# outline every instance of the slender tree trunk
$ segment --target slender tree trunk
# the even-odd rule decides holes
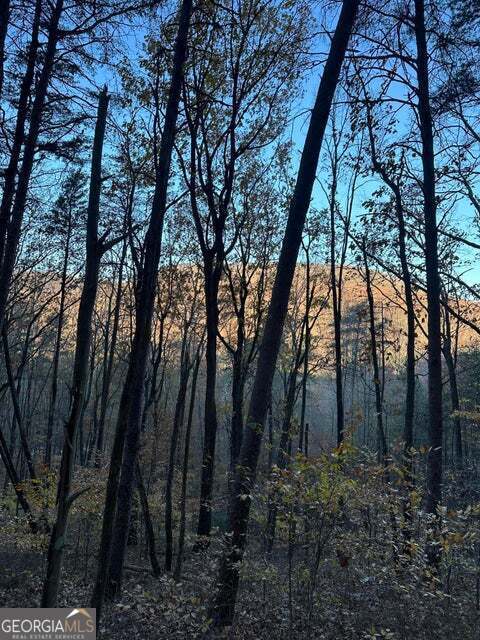
[[[443,342],[443,352],[448,372],[452,415],[454,431],[455,459],[458,467],[462,469],[463,463],[462,427],[459,413],[460,407],[460,403],[457,380],[456,369],[456,364],[454,356],[452,352],[452,344],[451,325],[449,313],[445,308],[445,334]]]
[[[414,444],[414,436],[415,388],[416,384],[415,377],[415,342],[416,338],[415,327],[415,313],[412,286],[411,276],[406,253],[406,233],[403,212],[403,208],[400,202],[396,201],[397,218],[399,226],[399,250],[402,269],[402,275],[407,315],[407,336],[406,359],[406,393],[405,397],[404,440],[404,451],[405,463],[408,470],[409,482],[413,480],[413,464],[412,451]]]
[[[143,391],[147,357],[150,340],[163,227],[165,213],[172,152],[174,144],[184,65],[187,55],[187,45],[192,6],[192,0],[183,0],[179,12],[179,24],[175,45],[171,79],[159,152],[154,196],[151,215],[145,241],[144,262],[139,278],[136,312],[136,324],[126,379],[120,402],[117,426],[112,453],[103,520],[100,550],[98,558],[98,571],[91,605],[97,608],[97,618],[100,620],[107,582],[114,531],[116,535],[116,543],[120,548],[120,570],[115,570],[121,581],[115,587],[118,593],[120,589],[130,511],[136,457],[139,444]]]
[[[108,402],[108,396],[104,401],[107,382],[109,357],[110,353],[110,337],[112,317],[112,301],[115,294],[115,290],[111,290],[108,295],[108,301],[103,341],[100,391],[97,390],[98,384],[98,379],[95,388],[95,397],[92,414],[92,426],[89,436],[89,440],[86,458],[88,467],[94,449],[97,445],[100,429],[100,423],[102,416],[99,413],[99,405],[101,414],[103,403],[107,406]],[[94,466],[101,466],[101,461],[98,455],[98,451],[96,451],[97,455],[95,457]],[[103,450],[103,432],[101,436]]]
[[[28,437],[24,425],[20,403],[15,383],[10,356],[7,334],[4,328],[2,331],[2,339],[6,371],[14,410],[14,418],[17,424],[19,430],[22,449],[31,479],[36,480],[36,474],[33,459],[28,441]]]
[[[251,502],[251,492],[254,484],[266,415],[271,396],[272,385],[292,283],[306,216],[309,206],[323,138],[340,72],[359,5],[359,0],[344,0],[342,8],[323,73],[309,125],[290,208],[264,331],[259,351],[258,362],[249,407],[247,424],[244,431],[239,465],[235,474],[231,497],[231,532],[220,562],[216,593],[210,613],[214,627],[232,623],[239,580],[239,566],[242,560],[247,537],[247,531]]]
[[[435,162],[433,136],[433,124],[430,103],[427,35],[426,34],[424,0],[415,0],[415,32],[417,48],[418,110],[422,143],[422,155],[425,238],[425,257],[427,288],[428,330],[428,396],[429,418],[429,450],[427,462],[427,483],[426,508],[428,513],[435,514],[442,497],[442,452],[443,438],[442,393],[441,330],[440,285],[438,261],[438,236],[436,210],[435,179]]]
[[[81,466],[85,466],[86,452],[84,444],[84,429],[85,417],[90,401],[94,384],[96,357],[97,329],[94,330],[91,351],[89,360],[88,375],[80,416],[77,433],[77,441],[75,444],[75,457],[74,464],[78,461]],[[98,402],[98,393],[96,393],[94,403],[92,421],[92,430],[96,431],[96,410]]]
[[[456,369],[451,352],[446,351],[446,363],[449,376],[449,382],[452,414],[453,418],[455,450],[455,455],[457,464],[461,469],[463,462],[462,432],[461,425],[461,420],[458,414],[460,407],[459,395],[457,382]]]
[[[197,383],[200,364],[200,348],[196,356],[192,377],[190,393],[190,398],[185,437],[184,451],[182,473],[182,481],[180,503],[180,520],[178,544],[175,571],[174,575],[176,580],[180,580],[182,566],[186,527],[186,503],[190,446],[191,434],[196,395]]]
[[[274,442],[274,423],[273,416],[272,403],[270,400],[269,406],[267,410],[268,416],[268,445],[267,468],[267,473],[270,474],[272,469],[273,464]]]
[[[27,197],[37,143],[42,121],[47,92],[53,69],[58,37],[58,25],[63,9],[63,0],[57,0],[53,8],[48,27],[48,38],[45,51],[43,66],[38,80],[30,117],[30,125],[23,149],[23,155],[18,177],[14,199],[13,194],[14,184],[11,189],[5,189],[3,196],[0,214],[0,257],[3,257],[0,272],[0,328],[3,327],[9,292],[14,268],[26,201]],[[5,236],[2,228],[2,224],[8,225],[8,231],[3,251],[2,240]],[[18,162],[16,162],[12,179],[14,183]],[[38,41],[35,50],[35,59],[38,46]],[[28,85],[28,93],[30,90],[31,81]],[[10,204],[13,200],[10,217]]]
[[[100,406],[100,412],[97,435],[96,448],[95,466],[99,467],[102,461],[104,446],[104,435],[106,419],[112,376],[119,325],[123,283],[123,269],[126,256],[127,244],[125,240],[122,249],[119,270],[114,311],[114,315],[109,347],[109,355],[105,366],[102,384],[102,392]]]
[[[216,399],[217,351],[218,316],[218,291],[221,271],[216,266],[208,265],[205,270],[205,293],[206,315],[206,369],[204,443],[202,460],[201,481],[200,501],[197,531],[197,536],[209,536],[211,529],[212,501],[214,474],[216,439],[218,424],[217,420]]]
[[[377,172],[392,192],[394,199],[398,230],[398,249],[400,259],[405,302],[407,314],[406,380],[406,386],[403,439],[404,443],[403,458],[405,474],[404,478],[405,482],[403,501],[403,507],[404,523],[403,532],[406,543],[406,553],[411,554],[410,540],[412,533],[411,522],[413,517],[411,499],[411,495],[414,485],[414,462],[413,455],[414,435],[413,431],[415,404],[415,343],[416,339],[415,326],[415,312],[411,274],[408,262],[406,240],[407,236],[405,218],[401,190],[398,182],[391,178],[385,166],[377,157],[375,138],[370,102],[366,96],[367,122],[371,149],[373,170]]]
[[[161,574],[161,570],[156,553],[156,546],[154,530],[149,507],[148,499],[138,462],[137,461],[136,470],[137,485],[145,526],[147,545],[153,574],[156,578]]]
[[[313,291],[310,286],[311,277],[310,272],[310,260],[308,251],[307,250],[306,269],[306,286],[305,323],[305,330],[302,379],[301,384],[301,406],[300,415],[299,438],[298,451],[303,453],[304,447],[305,417],[306,413],[307,395],[308,372],[310,352],[310,335],[311,331],[310,322],[310,314],[313,297]]]
[[[34,322],[32,318],[29,324],[26,333],[25,338],[23,342],[22,353],[16,375],[16,385],[11,387],[17,398],[20,398],[23,378],[26,363],[27,363],[28,354],[31,341],[31,332]],[[10,451],[13,458],[14,455],[16,440],[16,428],[17,422],[15,412],[14,413],[11,424],[10,443]],[[21,411],[17,412],[20,416]],[[22,473],[20,477],[24,477]]]
[[[374,298],[371,283],[371,276],[365,249],[365,240],[362,245],[365,272],[365,276],[368,306],[369,312],[369,326],[372,364],[373,372],[373,380],[375,392],[375,400],[377,431],[378,455],[381,462],[385,464],[387,456],[387,445],[383,421],[383,403],[379,364],[375,320]]]
[[[28,356],[28,353],[31,340],[31,331],[33,324],[33,319],[29,324],[26,333],[25,338],[23,342],[22,353],[16,375],[16,386],[13,382],[9,383],[12,397],[20,398],[24,371]],[[17,408],[16,412],[14,403],[14,413],[11,422],[10,434],[9,451],[13,460],[15,454],[16,438],[17,414],[21,416],[22,411],[18,409],[19,403],[17,399]],[[24,478],[22,469],[20,473],[20,479]],[[28,441],[28,437],[24,437],[24,441]]]
[[[154,407],[154,416],[158,415],[158,409],[164,388],[165,376],[165,365],[163,362],[159,383],[158,380],[158,375],[163,354],[164,342],[164,328],[166,317],[165,311],[160,318],[160,323],[158,334],[158,343],[156,347],[156,353],[153,358],[152,370],[149,382],[145,379],[144,391],[145,399],[144,406],[142,411],[141,428],[142,433],[145,431],[149,412],[152,406]],[[158,420],[154,417],[154,425],[158,424]],[[147,486],[151,485],[149,480]]]
[[[334,325],[334,337],[335,371],[337,425],[337,447],[341,444],[344,437],[344,415],[343,382],[342,350],[341,339],[341,321],[342,315],[340,291],[342,284],[337,278],[336,271],[336,235],[335,230],[336,226],[335,213],[336,183],[336,168],[334,168],[334,175],[332,185],[332,192],[330,206],[330,225],[331,229],[330,252],[331,283],[332,297],[332,305]]]
[[[302,377],[301,386],[301,405],[300,416],[299,439],[298,449],[301,453],[304,451],[305,431],[305,422],[307,399],[308,368],[309,364],[310,338],[310,328],[308,324],[308,318],[307,320],[307,324],[305,328],[305,348]]]
[[[230,473],[233,475],[238,459],[240,453],[243,429],[243,406],[244,396],[245,378],[243,357],[244,349],[244,338],[240,329],[237,333],[237,343],[235,352],[233,357],[232,378],[232,387],[231,391],[232,403],[231,432],[230,449]]]
[[[172,571],[173,553],[173,491],[175,468],[175,458],[177,450],[180,431],[183,424],[185,405],[190,368],[189,356],[186,343],[187,335],[185,332],[182,348],[182,353],[180,369],[180,378],[170,443],[169,460],[167,472],[165,494],[165,571]]]
[[[97,117],[92,154],[89,197],[87,213],[86,262],[84,280],[78,313],[75,354],[72,385],[72,398],[70,415],[65,426],[65,438],[63,447],[57,496],[57,512],[56,521],[52,531],[47,559],[47,567],[42,596],[41,607],[56,607],[63,557],[66,539],[69,509],[76,496],[72,491],[73,470],[75,461],[75,445],[84,406],[92,333],[92,321],[98,286],[98,279],[102,248],[98,239],[98,228],[102,173],[102,156],[109,98],[105,89],[99,94]]]
[[[51,465],[53,431],[58,390],[58,374],[62,339],[65,309],[67,269],[70,255],[71,223],[71,216],[69,216],[61,278],[60,300],[56,336],[53,359],[52,374],[51,390],[47,422],[47,433],[44,463],[47,467]]]
[[[26,68],[23,76],[18,100],[16,124],[10,152],[9,162],[5,171],[2,198],[0,209],[0,265],[3,260],[4,251],[12,204],[15,193],[15,182],[17,177],[22,147],[25,140],[25,127],[28,116],[28,107],[35,70],[39,45],[39,30],[42,13],[42,0],[36,0],[32,24],[32,31],[26,59]],[[9,10],[5,1],[2,9]],[[7,23],[5,23],[5,29],[7,29]]]
[[[289,460],[289,454],[288,450],[291,439],[290,431],[295,403],[298,369],[298,363],[295,363],[294,368],[290,373],[285,403],[285,407],[279,445],[277,455],[276,465],[279,469],[283,470],[287,468]],[[277,508],[273,496],[270,496],[267,523],[267,552],[271,553],[274,543],[276,530]]]
[[[401,191],[398,183],[390,177],[388,172],[377,156],[372,116],[370,103],[367,97],[366,101],[367,113],[367,120],[370,142],[373,168],[380,176],[392,192],[394,199],[398,230],[398,246],[404,289],[405,302],[407,314],[406,378],[405,412],[404,417],[404,456],[407,475],[407,484],[411,485],[413,478],[413,465],[412,450],[414,442],[413,431],[415,404],[415,314],[411,273],[408,262],[406,240],[407,236],[404,210]]]

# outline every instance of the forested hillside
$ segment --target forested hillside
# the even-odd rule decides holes
[[[454,0],[148,0],[0,0],[0,607],[67,608],[91,620],[95,608],[97,638],[157,638],[475,640],[480,626],[480,269],[480,76],[480,3]]]

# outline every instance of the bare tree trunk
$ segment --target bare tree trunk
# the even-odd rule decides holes
[[[173,490],[175,467],[175,458],[178,446],[179,435],[183,422],[188,382],[190,371],[190,361],[187,344],[187,335],[186,329],[183,340],[180,370],[180,378],[170,443],[169,460],[167,472],[165,494],[165,571],[172,571],[173,551],[173,525],[172,521],[173,511]]]
[[[300,417],[298,452],[303,452],[304,448],[305,432],[305,421],[307,398],[307,388],[309,368],[310,346],[310,335],[311,331],[310,322],[310,314],[313,297],[310,292],[310,258],[307,250],[306,269],[306,292],[305,325],[304,351],[303,360],[303,369],[301,385],[301,404]]]
[[[387,445],[383,421],[383,402],[377,346],[375,319],[374,298],[371,283],[371,276],[365,248],[365,240],[363,240],[362,248],[365,272],[365,277],[369,315],[369,326],[372,364],[373,372],[373,380],[375,392],[375,401],[377,430],[378,456],[380,461],[385,464],[387,456]]]
[[[443,352],[449,376],[449,380],[451,407],[454,431],[455,456],[458,467],[462,469],[463,463],[462,427],[459,413],[460,407],[460,403],[457,380],[456,369],[456,363],[452,349],[451,322],[449,312],[445,308],[445,333],[443,343]]]
[[[59,311],[57,322],[57,329],[53,360],[51,390],[47,422],[47,432],[44,464],[50,467],[51,463],[53,431],[56,407],[58,388],[58,373],[64,320],[66,291],[66,283],[68,264],[70,255],[71,223],[71,215],[69,215],[63,263],[62,268]]]
[[[200,347],[196,355],[192,377],[189,407],[185,436],[182,476],[182,482],[180,502],[180,520],[178,544],[175,571],[174,575],[176,580],[180,579],[182,566],[186,527],[186,502],[190,448],[191,433],[196,396],[197,382],[201,357],[200,358]]]
[[[268,416],[268,445],[267,468],[267,472],[270,473],[272,469],[273,464],[274,442],[274,421],[273,416],[272,401],[270,401],[269,406],[267,410]]]
[[[242,560],[247,537],[247,531],[251,502],[251,492],[254,484],[266,416],[271,396],[271,390],[296,263],[301,242],[303,229],[310,202],[321,146],[340,72],[359,5],[359,0],[344,0],[342,9],[322,76],[305,141],[296,183],[289,210],[289,214],[267,317],[259,352],[258,362],[249,407],[247,424],[244,432],[240,460],[234,479],[231,496],[231,534],[228,538],[220,563],[216,592],[210,613],[214,627],[231,624],[233,618],[239,579],[239,566]]]
[[[39,30],[42,13],[42,0],[36,0],[32,24],[32,31],[26,59],[26,68],[21,83],[17,109],[17,115],[14,134],[11,146],[9,162],[5,171],[2,198],[0,209],[0,265],[3,260],[8,224],[10,218],[11,208],[15,193],[15,183],[18,171],[22,146],[25,139],[25,126],[28,115],[28,105],[31,93],[31,88],[34,76],[39,44]],[[5,30],[8,24],[5,23]],[[5,8],[8,10],[5,2]]]
[[[161,574],[161,570],[156,553],[156,545],[153,525],[150,512],[147,495],[138,462],[137,461],[136,470],[137,485],[145,526],[147,545],[153,574],[156,578]]]
[[[135,331],[125,384],[122,393],[108,479],[100,548],[98,559],[98,571],[91,605],[95,607],[100,620],[106,588],[114,532],[116,544],[119,548],[119,566],[115,570],[121,581],[113,587],[115,592],[120,592],[133,485],[135,464],[139,442],[144,382],[147,356],[150,341],[163,227],[165,213],[172,152],[174,144],[184,65],[187,55],[187,45],[192,6],[192,0],[183,0],[179,12],[179,25],[175,43],[172,73],[158,158],[157,173],[151,215],[145,241],[144,264],[139,276]]]
[[[233,476],[240,452],[243,430],[243,407],[245,382],[244,361],[244,338],[242,326],[242,322],[239,320],[239,327],[237,331],[237,342],[235,352],[233,356],[232,377],[232,387],[231,391],[232,403],[231,431],[230,446],[230,472]]]
[[[11,388],[16,398],[20,398],[21,392],[21,388],[24,372],[28,357],[28,353],[31,342],[31,333],[34,322],[35,315],[29,322],[23,343],[22,352],[19,365],[16,374],[16,385],[12,385]],[[15,411],[14,413],[11,424],[9,449],[12,459],[15,451],[16,437],[16,431],[17,421]],[[18,415],[20,415],[22,411],[17,411]],[[22,473],[19,477],[23,477]]]
[[[206,336],[206,372],[204,442],[202,462],[200,500],[197,532],[197,536],[209,536],[211,530],[212,500],[214,476],[216,438],[218,426],[216,404],[217,347],[218,319],[218,291],[221,272],[217,266],[209,265],[205,271],[205,294],[207,335]]]
[[[394,199],[398,230],[399,253],[407,316],[406,378],[405,414],[404,419],[404,455],[407,474],[407,483],[411,485],[413,470],[412,448],[414,443],[413,436],[413,427],[415,404],[415,314],[412,281],[407,255],[406,236],[407,238],[405,218],[402,196],[399,184],[391,177],[383,164],[377,156],[370,102],[367,96],[366,102],[368,130],[369,134],[373,168],[380,176],[392,192]]]
[[[16,191],[14,189],[15,176],[18,166],[18,160],[14,163],[11,188],[5,185],[0,214],[0,256],[2,260],[0,272],[0,329],[4,323],[9,292],[14,268],[26,201],[38,138],[42,121],[47,92],[54,64],[54,59],[59,36],[58,31],[59,20],[63,10],[63,0],[57,0],[53,7],[51,16],[48,26],[48,38],[45,51],[43,65],[36,87],[35,96],[31,110],[29,131],[24,144],[22,162],[19,170]],[[25,98],[25,110],[27,105],[31,82],[27,82],[27,72],[24,81],[27,91]],[[33,50],[33,65],[31,72],[33,78],[34,66],[38,45],[38,30],[37,33],[37,42]],[[2,225],[8,226],[8,232],[4,242],[5,234]],[[24,130],[25,116],[21,125],[22,135]],[[20,110],[17,117],[21,120],[22,116]],[[23,134],[18,151],[19,156]],[[40,19],[40,9],[37,17]]]
[[[10,389],[15,419],[19,430],[22,449],[31,479],[35,480],[37,476],[35,471],[33,459],[29,446],[27,434],[24,427],[23,418],[12,369],[7,335],[4,328],[2,331],[2,339],[8,383]]]
[[[332,192],[330,206],[330,227],[331,231],[330,250],[331,287],[332,293],[332,305],[334,325],[335,374],[336,394],[337,430],[337,446],[342,443],[344,436],[344,416],[343,383],[342,351],[341,340],[341,319],[342,315],[341,302],[341,291],[342,283],[337,279],[336,270],[336,234],[335,230],[336,226],[335,214],[336,182],[336,167],[333,168],[334,172],[332,186]]]
[[[404,442],[403,457],[405,476],[405,490],[403,498],[403,505],[404,525],[403,532],[406,543],[406,554],[411,553],[411,547],[409,543],[412,533],[411,528],[412,514],[411,495],[414,485],[414,462],[413,458],[415,397],[415,349],[416,335],[415,324],[416,320],[413,294],[412,279],[408,262],[406,241],[407,235],[403,201],[399,182],[393,179],[385,166],[379,159],[377,154],[370,100],[366,95],[367,124],[370,142],[373,169],[382,179],[392,192],[394,199],[398,231],[398,246],[407,315],[406,379],[406,388],[403,438]]]
[[[104,436],[106,417],[112,377],[113,367],[119,326],[123,280],[123,269],[126,256],[127,242],[124,240],[120,261],[113,320],[112,331],[110,339],[108,359],[104,365],[104,373],[102,381],[102,392],[100,404],[100,412],[97,435],[96,448],[95,466],[99,467],[102,461],[104,446]]]
[[[65,438],[63,448],[57,495],[57,517],[51,536],[47,559],[47,567],[42,596],[42,607],[56,607],[66,538],[69,510],[76,496],[72,491],[73,470],[75,461],[75,444],[84,406],[92,332],[92,321],[97,292],[99,269],[102,252],[102,245],[98,238],[98,228],[102,173],[102,156],[109,98],[105,89],[99,94],[97,117],[92,154],[89,198],[87,216],[86,260],[85,273],[78,315],[75,354],[72,384],[72,399],[70,415],[65,427]]]
[[[442,393],[441,330],[440,285],[438,261],[438,235],[436,213],[435,174],[435,162],[433,138],[433,125],[430,105],[428,55],[425,19],[425,11],[424,0],[415,0],[415,34],[417,47],[418,111],[422,144],[423,185],[425,236],[425,257],[427,288],[428,330],[428,395],[429,417],[429,450],[427,462],[427,485],[426,508],[428,513],[435,514],[442,497],[442,454],[443,438]]]
[[[84,445],[84,420],[90,401],[94,384],[97,342],[97,327],[93,332],[92,344],[89,361],[88,375],[79,422],[75,447],[75,456],[74,465],[78,460],[81,466],[85,466],[86,452]],[[96,427],[96,407],[98,400],[98,394],[95,395],[94,408],[92,420],[92,430],[95,431]]]
[[[411,276],[406,253],[406,231],[402,204],[396,199],[396,204],[397,218],[399,226],[399,249],[403,279],[405,300],[407,312],[407,337],[406,360],[406,385],[404,431],[404,447],[405,463],[407,467],[409,476],[408,481],[412,482],[413,468],[412,449],[414,445],[414,435],[415,391],[416,382],[415,379],[415,341],[416,337],[415,326],[415,313],[413,297]]]
[[[295,404],[297,388],[297,380],[299,367],[301,366],[301,355],[303,339],[303,329],[302,336],[299,343],[293,367],[289,375],[282,426],[277,454],[276,465],[279,469],[283,470],[287,468],[291,451],[289,451],[289,445],[291,441],[291,426]],[[275,539],[277,512],[277,508],[273,496],[269,496],[269,503],[266,534],[267,548],[267,552],[271,553]]]

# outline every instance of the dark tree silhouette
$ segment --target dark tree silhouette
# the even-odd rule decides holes
[[[112,452],[103,520],[97,577],[91,604],[97,608],[97,617],[100,618],[107,585],[107,577],[110,569],[111,595],[118,593],[121,588],[124,558],[127,541],[136,461],[140,431],[144,382],[147,357],[150,341],[162,237],[167,200],[167,193],[183,75],[184,64],[187,56],[188,36],[192,11],[192,0],[183,0],[178,15],[178,28],[174,49],[173,65],[157,164],[154,195],[148,229],[145,241],[144,260],[139,276],[137,298],[135,331],[129,360],[129,364],[120,402],[117,426]],[[115,561],[111,563],[112,547],[116,553]]]
[[[417,47],[418,111],[422,145],[423,191],[423,200],[425,235],[425,263],[427,286],[428,332],[428,393],[429,415],[429,449],[427,469],[427,492],[426,505],[428,513],[435,514],[442,497],[442,457],[443,435],[442,408],[442,383],[441,298],[438,257],[437,207],[435,189],[435,158],[433,138],[433,124],[430,101],[429,64],[424,0],[415,0],[415,35]]]
[[[72,493],[72,483],[75,458],[75,449],[77,434],[81,426],[88,373],[88,368],[92,335],[92,321],[96,299],[101,258],[107,247],[103,239],[98,236],[99,215],[102,178],[102,157],[109,98],[106,88],[99,94],[97,117],[92,154],[89,196],[87,214],[86,259],[84,279],[78,315],[74,364],[71,391],[72,397],[70,414],[66,424],[57,496],[57,516],[51,535],[48,553],[46,574],[42,598],[42,607],[52,607],[56,606],[65,545],[69,510],[78,493]]]
[[[303,229],[310,202],[321,146],[338,80],[359,6],[359,0],[344,0],[315,101],[305,141],[295,187],[290,205],[288,219],[277,268],[276,276],[261,344],[242,445],[239,464],[236,471],[231,492],[230,523],[231,530],[219,566],[218,586],[211,609],[212,625],[219,626],[230,624],[233,618],[239,579],[239,564],[242,560],[247,538],[247,531],[251,500],[251,492],[255,478],[266,416],[270,400],[273,377],[280,345],[297,258],[301,243]]]

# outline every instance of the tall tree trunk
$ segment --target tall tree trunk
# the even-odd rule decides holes
[[[271,472],[273,464],[274,442],[274,423],[273,414],[272,401],[270,401],[269,406],[267,410],[268,416],[268,443],[267,466],[267,473]]]
[[[21,388],[31,340],[31,332],[34,321],[33,319],[29,322],[23,343],[22,352],[19,365],[16,374],[16,386],[13,382],[8,384],[11,390],[12,399],[14,396],[18,399],[21,394]],[[17,419],[16,414],[21,415],[21,411],[17,407],[16,413],[14,409],[14,412],[11,423],[10,434],[9,451],[12,458],[13,459],[15,452]],[[23,478],[23,473],[20,473],[20,478]]]
[[[22,147],[25,140],[25,127],[28,116],[28,107],[35,70],[39,45],[39,31],[42,14],[42,0],[36,0],[32,24],[31,37],[26,58],[26,67],[21,83],[17,109],[17,115],[13,139],[11,145],[9,161],[5,171],[2,198],[0,209],[0,265],[3,260],[4,251],[12,204],[15,193],[15,182],[17,177]],[[7,3],[4,3],[4,7],[8,12]],[[7,23],[5,23],[5,29],[7,29]]]
[[[370,143],[373,169],[382,179],[392,192],[395,204],[395,211],[398,229],[398,246],[407,315],[406,379],[405,411],[404,418],[404,456],[407,475],[407,482],[410,486],[412,481],[413,467],[412,449],[414,444],[413,431],[415,400],[415,312],[411,273],[408,262],[406,241],[407,235],[402,195],[399,184],[391,178],[386,168],[377,155],[370,101],[366,96],[367,121]]]
[[[418,111],[422,144],[422,153],[425,238],[425,258],[427,289],[428,329],[428,376],[429,448],[427,463],[427,483],[426,508],[428,513],[435,514],[442,497],[442,453],[443,439],[442,394],[441,329],[440,286],[438,259],[438,235],[436,213],[435,174],[435,162],[433,136],[433,124],[430,105],[428,55],[424,0],[415,0],[415,32],[417,51]]]
[[[272,385],[292,283],[306,216],[309,206],[323,138],[340,72],[359,5],[359,0],[344,0],[338,23],[333,37],[312,113],[291,203],[266,322],[259,351],[258,362],[249,407],[247,424],[244,431],[240,460],[234,479],[231,496],[231,532],[220,561],[216,595],[211,609],[212,625],[217,626],[231,624],[233,618],[239,579],[239,566],[242,560],[247,537],[247,529],[251,503],[251,493],[254,484],[267,410],[271,397]]]
[[[293,369],[290,373],[285,401],[285,406],[279,445],[277,453],[276,465],[279,469],[283,470],[287,468],[289,460],[289,444],[291,440],[291,425],[295,403],[298,370],[300,363],[296,362]],[[271,553],[275,539],[277,512],[277,508],[273,496],[269,496],[269,507],[268,512],[266,537],[267,541],[267,552]]]
[[[456,463],[459,468],[462,468],[463,464],[462,425],[459,413],[460,407],[460,403],[457,380],[456,369],[456,360],[452,351],[452,344],[451,325],[450,314],[445,307],[445,333],[443,343],[443,352],[448,372],[449,378],[450,395],[452,416],[454,431],[454,442]]]
[[[403,532],[406,543],[406,554],[411,553],[410,541],[412,532],[411,523],[413,516],[412,510],[411,495],[414,485],[414,460],[413,455],[414,435],[413,431],[414,423],[415,399],[415,343],[416,339],[415,324],[415,312],[411,274],[408,262],[406,241],[407,237],[404,209],[400,184],[392,178],[384,164],[380,161],[377,155],[371,106],[368,96],[366,96],[367,123],[370,142],[373,169],[382,179],[392,192],[394,199],[398,231],[398,247],[404,291],[404,296],[407,315],[406,377],[406,387],[403,436],[404,443],[403,454],[405,489],[403,497],[403,507],[404,523]]]
[[[307,311],[302,322],[302,327],[298,345],[296,351],[292,368],[289,373],[285,396],[283,418],[279,444],[276,459],[276,467],[282,470],[287,468],[292,454],[291,447],[292,438],[291,433],[292,420],[295,407],[297,392],[297,381],[298,375],[305,353],[303,346],[305,332],[308,322]],[[277,508],[273,494],[270,494],[268,501],[268,512],[266,532],[266,548],[269,555],[272,550],[275,538],[277,513]],[[309,293],[307,298],[310,299]]]
[[[337,186],[336,185],[336,167],[334,167],[334,172],[331,191],[330,212],[330,227],[331,231],[330,250],[330,270],[332,297],[332,305],[334,325],[334,344],[335,366],[336,402],[337,428],[336,427],[337,443],[337,447],[342,443],[344,436],[344,410],[343,387],[342,347],[341,342],[341,321],[342,317],[341,300],[341,295],[340,295],[342,284],[337,278],[336,251],[336,237],[335,202]]]
[[[452,355],[450,350],[446,349],[445,352],[445,357],[449,378],[451,406],[454,430],[455,454],[457,464],[460,469],[463,463],[462,430],[461,427],[461,420],[458,414],[460,407],[459,395],[457,382],[456,369]]]
[[[310,328],[307,321],[307,325],[305,328],[305,350],[301,386],[301,403],[300,416],[299,437],[298,448],[299,452],[304,452],[305,428],[305,421],[307,401],[308,366],[309,366],[310,336]]]
[[[102,391],[100,405],[100,412],[96,444],[96,449],[95,466],[99,467],[102,461],[104,446],[104,436],[106,419],[112,376],[119,325],[121,305],[123,281],[123,269],[126,256],[127,246],[127,242],[124,240],[120,261],[115,303],[114,308],[114,315],[109,347],[109,353],[104,366],[104,373],[102,381]]]
[[[93,332],[91,351],[89,360],[88,375],[79,422],[77,433],[77,442],[75,445],[75,457],[74,464],[78,461],[81,466],[85,466],[86,451],[84,444],[84,429],[85,417],[90,401],[94,384],[94,379],[96,359],[97,328]],[[92,420],[92,430],[96,429],[96,406],[98,402],[98,394],[96,394],[94,405]]]
[[[56,50],[59,36],[58,31],[59,20],[63,10],[63,0],[57,0],[53,7],[48,27],[48,38],[45,51],[43,65],[36,87],[35,97],[33,103],[30,116],[29,129],[23,149],[23,155],[18,177],[16,191],[13,199],[14,184],[11,190],[4,190],[0,215],[0,256],[2,260],[0,272],[0,328],[3,327],[8,298],[16,257],[25,207],[40,128],[42,123],[47,92],[53,69]],[[4,245],[1,244],[5,236],[2,225],[8,225],[8,231]],[[13,168],[16,173],[18,160]],[[10,217],[10,204],[13,200]],[[13,183],[15,178],[15,172],[12,176]],[[29,92],[31,81],[28,85]]]
[[[186,344],[187,336],[185,332],[181,358],[179,387],[177,396],[172,430],[170,442],[169,459],[166,481],[165,496],[165,571],[172,571],[173,551],[173,490],[175,467],[175,458],[177,450],[180,431],[183,424],[185,405],[190,368],[188,349]]]
[[[65,432],[57,494],[57,514],[50,540],[47,559],[47,567],[42,596],[41,607],[56,607],[63,557],[66,539],[69,510],[76,495],[72,491],[73,470],[75,461],[75,445],[84,406],[92,333],[92,321],[97,292],[100,261],[102,254],[102,246],[98,238],[99,211],[102,177],[102,156],[109,98],[105,89],[99,94],[97,117],[93,144],[88,208],[87,213],[86,260],[84,280],[78,313],[74,364],[72,382],[72,398],[69,418],[65,426]]]
[[[164,344],[164,328],[167,315],[164,311],[160,318],[156,351],[153,356],[152,370],[149,381],[145,379],[144,392],[145,398],[141,421],[141,433],[145,431],[149,412],[153,405],[155,414],[156,413],[162,397],[164,388],[166,367],[164,362],[160,374],[160,381],[158,381],[158,376],[163,354]],[[154,419],[154,424],[157,424],[158,420]],[[149,486],[150,482],[146,484]]]
[[[305,329],[303,363],[303,368],[301,384],[301,401],[298,450],[303,453],[304,448],[305,426],[305,422],[307,399],[307,388],[309,369],[310,345],[311,330],[310,321],[310,313],[313,300],[313,288],[311,292],[311,275],[309,251],[307,249],[306,264],[306,280],[305,284],[306,288],[305,319]]]
[[[58,388],[58,375],[64,320],[66,292],[66,283],[68,264],[70,255],[71,225],[71,215],[69,215],[63,263],[62,267],[60,297],[56,336],[53,359],[51,389],[47,423],[47,435],[44,459],[44,463],[47,467],[51,465],[53,431],[56,407]]]
[[[365,273],[365,277],[369,315],[369,328],[370,336],[371,356],[373,372],[373,379],[375,394],[375,400],[377,431],[378,455],[380,461],[385,464],[387,456],[387,445],[383,421],[383,397],[378,356],[375,317],[374,299],[371,282],[371,275],[366,253],[365,244],[365,239],[362,246]]]
[[[402,272],[402,276],[407,314],[407,336],[406,359],[406,384],[404,430],[403,436],[404,442],[404,454],[408,477],[408,482],[411,483],[413,474],[413,464],[412,451],[414,444],[414,433],[413,429],[415,408],[415,341],[416,337],[415,328],[415,312],[411,276],[406,253],[406,230],[402,203],[398,193],[395,197],[397,218],[399,229],[399,250]]]
[[[232,386],[231,390],[232,404],[231,428],[230,447],[230,474],[233,476],[240,452],[243,430],[243,409],[245,381],[244,352],[244,336],[241,327],[242,322],[239,320],[239,328],[237,332],[237,344],[233,355],[232,374]]]
[[[98,571],[91,605],[97,608],[97,616],[100,620],[107,582],[114,531],[116,535],[116,544],[120,546],[120,569],[117,573],[121,580],[129,521],[135,464],[139,442],[143,392],[147,356],[150,341],[163,227],[167,201],[167,192],[176,128],[184,66],[187,55],[187,45],[192,6],[192,0],[183,0],[179,12],[179,24],[175,44],[171,79],[159,152],[154,194],[150,220],[145,240],[144,263],[139,275],[135,330],[126,378],[121,397],[117,425],[108,478],[100,548],[98,559]],[[115,586],[118,593],[121,588],[121,582]]]
[[[183,462],[182,473],[182,481],[180,503],[180,518],[179,533],[177,553],[175,571],[174,575],[176,580],[180,579],[182,566],[186,527],[186,503],[190,447],[191,433],[196,396],[197,383],[201,357],[200,358],[200,347],[196,355],[192,378],[190,392],[190,398],[185,437]]]
[[[205,272],[206,335],[206,348],[205,352],[206,362],[204,442],[202,460],[200,502],[197,531],[197,536],[209,536],[211,529],[212,501],[214,474],[216,439],[218,424],[217,420],[216,399],[217,351],[218,318],[219,314],[218,305],[218,291],[221,272],[217,265],[206,265]]]

